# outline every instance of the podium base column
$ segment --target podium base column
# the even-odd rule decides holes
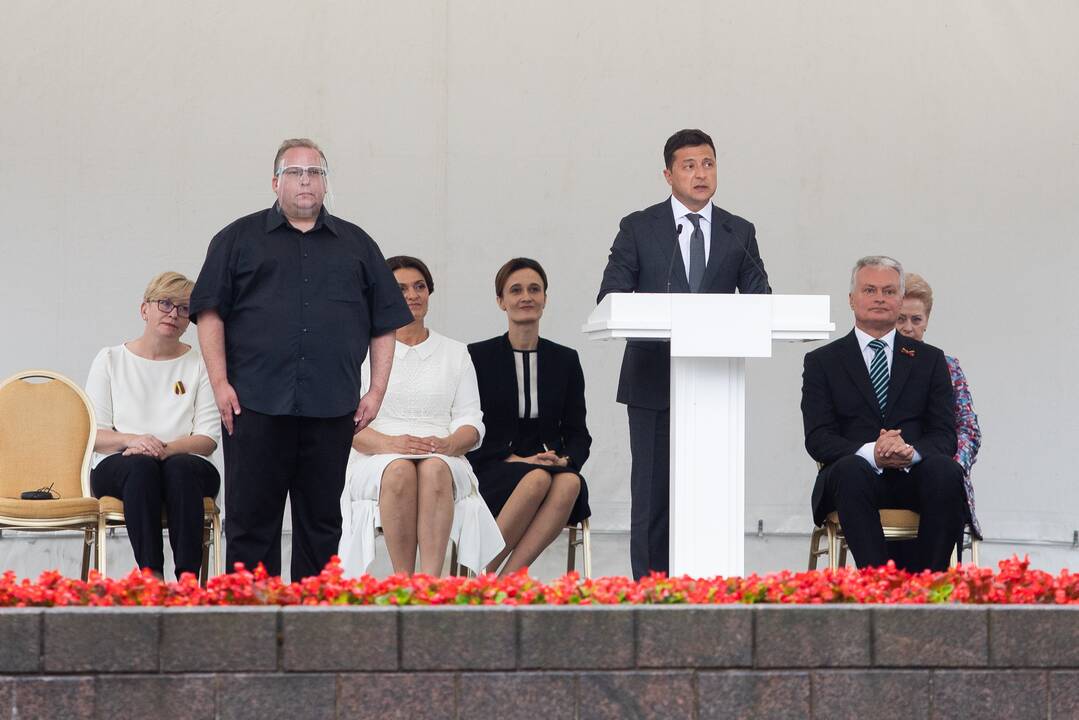
[[[725,358],[671,357],[670,574],[700,577],[744,575],[745,358]]]

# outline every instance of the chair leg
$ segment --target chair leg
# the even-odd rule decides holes
[[[824,535],[824,528],[814,528],[811,534],[808,566],[808,570],[812,571],[817,569],[818,557],[821,553],[820,548],[820,542]]]
[[[980,566],[979,557],[979,551],[980,541],[972,536],[971,541],[971,556],[972,562],[974,566]]]
[[[91,549],[94,544],[94,540],[95,530],[85,529],[84,531],[81,573],[81,579],[84,581],[88,580],[88,573],[90,568],[91,558]]]
[[[568,526],[568,536],[567,563],[566,570],[568,574],[574,571],[576,567],[576,561],[575,552],[577,541],[577,526]]]
[[[451,541],[449,573],[452,576],[460,576],[460,567],[457,558],[457,547],[455,542]]]
[[[826,526],[828,549],[828,569],[835,571],[838,567],[838,556],[839,550],[837,540],[837,535],[835,527],[829,523]]]
[[[953,546],[949,561],[949,568],[954,568],[961,564],[964,550],[966,549],[966,526],[964,525],[957,541]]]
[[[592,579],[592,555],[591,550],[590,527],[589,518],[584,518],[581,523],[584,578],[588,579]]]
[[[104,516],[99,516],[96,533],[96,546],[95,544],[96,568],[103,578],[107,575],[107,568],[106,561],[107,557],[106,548],[106,522]]]
[[[845,541],[845,538],[838,538],[839,548],[839,560],[838,567],[846,567],[848,551],[848,547]]]
[[[199,585],[206,588],[209,572],[210,546],[212,542],[212,517],[210,520],[211,525],[208,528],[204,523],[202,542],[202,556],[199,574]]]
[[[213,567],[210,576],[215,577],[224,573],[222,550],[222,525],[220,513],[214,513],[211,522],[212,526],[213,556]]]

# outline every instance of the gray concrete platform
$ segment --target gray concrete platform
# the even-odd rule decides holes
[[[732,718],[1070,718],[1079,710],[1079,607],[967,606],[734,606],[453,607],[103,608],[0,610],[0,720],[31,717],[310,718]]]

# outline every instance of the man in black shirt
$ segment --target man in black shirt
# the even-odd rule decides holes
[[[198,337],[224,428],[226,543],[228,568],[241,561],[251,570],[261,561],[273,576],[281,573],[280,541],[285,500],[291,498],[293,529],[291,576],[293,580],[317,574],[337,550],[341,532],[340,499],[352,437],[373,420],[382,404],[393,358],[394,331],[413,319],[378,246],[360,227],[328,214],[323,207],[327,178],[326,157],[312,140],[285,140],[275,156],[272,187],[278,199],[274,206],[235,221],[214,236],[191,298],[190,318],[198,324]],[[370,346],[371,385],[361,399],[360,368]]]

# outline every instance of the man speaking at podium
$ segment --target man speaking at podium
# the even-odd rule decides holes
[[[771,293],[767,275],[760,257],[753,224],[710,203],[717,186],[717,161],[713,140],[700,129],[684,129],[669,137],[664,148],[664,177],[672,190],[670,199],[623,217],[605,268],[597,302],[609,293],[646,293]],[[629,340],[625,350],[616,400],[627,405],[632,459],[631,484],[631,564],[635,580],[653,571],[669,571],[670,346],[667,342]],[[706,332],[719,331],[723,328],[701,328]]]

